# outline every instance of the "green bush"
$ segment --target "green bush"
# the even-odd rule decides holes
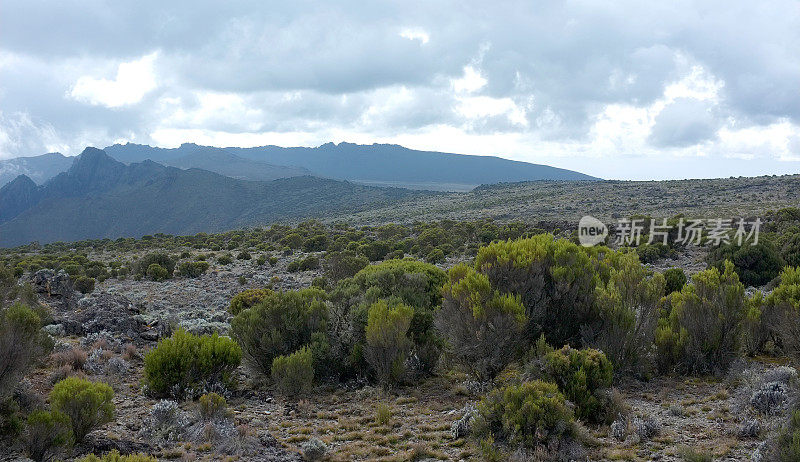
[[[67,415],[76,442],[82,442],[88,433],[102,425],[113,420],[115,408],[112,399],[114,395],[112,388],[104,383],[93,382],[75,377],[69,377],[55,384],[49,396],[50,403],[53,411]]]
[[[146,276],[154,281],[162,281],[168,278],[169,276],[168,270],[158,264],[154,263],[149,265],[146,272]]]
[[[74,288],[83,294],[87,294],[92,292],[95,287],[95,279],[90,277],[80,276],[75,279],[74,284]]]
[[[664,291],[664,295],[670,295],[672,292],[680,292],[688,280],[682,268],[670,268],[663,273],[666,283]]]
[[[337,252],[328,252],[323,263],[323,269],[326,276],[333,281],[336,282],[346,278],[352,277],[369,264],[369,260],[365,257],[357,255],[355,252],[347,251],[341,251]]]
[[[746,312],[744,289],[731,262],[726,262],[722,273],[716,267],[696,274],[690,283],[679,292],[675,292],[663,300],[655,338],[662,370],[676,368],[683,373],[712,373],[724,371],[735,357],[739,349],[742,325]]]
[[[114,450],[100,457],[93,454],[89,454],[77,462],[158,462],[157,458],[141,454],[122,455],[116,450]]]
[[[271,373],[274,358],[292,353],[311,342],[314,333],[323,333],[327,332],[328,312],[325,292],[315,288],[303,289],[303,290],[269,294],[257,304],[238,313],[231,321],[231,333],[241,346],[247,363],[257,371],[267,375]]]
[[[600,393],[610,388],[612,383],[612,364],[601,351],[590,349],[577,350],[566,346],[561,349],[553,351],[545,355],[544,360],[546,374],[556,383],[567,399],[574,403],[576,407],[575,412],[577,417],[591,421],[598,422],[603,414],[603,399]]]
[[[53,342],[41,329],[41,317],[32,309],[20,303],[15,303],[7,308],[0,307],[0,358],[0,404],[7,399],[19,381],[34,364],[52,350]]]
[[[406,335],[414,312],[409,306],[399,304],[390,308],[386,301],[381,300],[371,305],[369,309],[365,335],[366,339],[365,358],[375,372],[379,382],[385,385],[400,380],[404,372],[406,355],[411,346],[411,342]]]
[[[759,348],[769,340],[774,340],[786,354],[796,359],[800,359],[800,268],[794,267],[786,267],[780,274],[780,284],[763,300],[751,301],[749,305],[748,319],[753,325],[752,318],[759,316],[758,325],[760,329]]]
[[[321,234],[312,237],[306,240],[302,245],[302,249],[306,252],[314,252],[323,251],[327,249],[328,243],[328,238],[325,234]]]
[[[475,436],[496,438],[515,445],[520,444],[530,448],[545,444],[572,435],[574,431],[574,417],[563,396],[556,385],[536,380],[516,385],[511,385],[493,390],[478,403],[478,412],[474,424]]]
[[[426,255],[425,259],[427,262],[432,264],[441,263],[445,261],[445,256],[442,250],[438,248],[435,248]]]
[[[492,289],[487,277],[468,266],[462,264],[451,268],[448,274],[449,281],[443,288],[444,298],[441,310],[437,313],[436,326],[448,344],[448,354],[454,361],[479,378],[490,379],[500,372],[516,356],[523,344],[523,331],[526,320],[523,307],[517,297],[502,294]]]
[[[249,260],[252,258],[250,254],[247,252],[245,251],[238,253],[237,258],[239,260]]]
[[[224,254],[217,257],[216,260],[217,263],[224,266],[231,264],[233,261],[232,255],[228,254]]]
[[[708,256],[709,265],[717,268],[721,273],[724,269],[725,261],[731,261],[742,283],[748,286],[760,286],[769,282],[779,274],[784,264],[775,245],[768,241],[763,240],[755,245],[745,245],[739,246],[734,243],[723,245],[711,251]]]
[[[150,277],[147,273],[151,265],[156,264],[163,268],[166,272],[168,277],[172,276],[175,266],[175,261],[167,255],[162,253],[152,253],[146,255],[139,260],[137,262],[135,266],[135,274],[141,277],[147,276]]]
[[[196,278],[202,275],[208,270],[209,266],[208,262],[202,261],[195,262],[185,262],[181,263],[178,267],[178,275],[189,278]]]
[[[202,395],[198,400],[199,413],[203,421],[211,421],[217,419],[226,417],[229,412],[227,403],[224,397],[214,392]]]
[[[658,306],[664,292],[665,280],[664,276],[658,273],[650,275],[648,270],[640,264],[634,254],[619,255],[608,273],[607,283],[599,283],[595,290],[595,301],[598,319],[596,323],[582,327],[584,344],[603,351],[611,361],[619,374],[633,374],[643,378],[652,371],[654,361],[653,343],[658,319]]]
[[[314,379],[314,371],[312,350],[307,347],[303,347],[293,353],[285,356],[283,355],[275,357],[272,363],[271,370],[271,375],[279,391],[288,396],[304,394],[310,390]]]
[[[160,340],[157,346],[146,354],[144,360],[144,380],[150,391],[157,396],[166,396],[171,393],[182,392],[201,385],[211,383],[220,383],[226,386],[233,386],[232,374],[242,361],[242,350],[232,339],[215,334],[199,336],[191,334],[181,329],[177,331],[169,338]]]
[[[234,316],[238,314],[242,311],[250,308],[261,302],[273,293],[273,291],[266,289],[248,289],[234,296],[231,301],[228,310]]]
[[[32,412],[28,417],[24,443],[28,457],[38,462],[53,459],[64,449],[71,446],[74,440],[69,418],[64,414],[57,412],[39,411]]]
[[[777,442],[779,457],[781,462],[795,462],[800,460],[800,409],[795,409],[791,412],[788,420],[781,430]]]

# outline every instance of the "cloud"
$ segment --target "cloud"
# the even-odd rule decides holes
[[[157,87],[154,66],[158,53],[151,53],[138,60],[120,63],[116,72],[116,77],[112,80],[104,78],[95,78],[87,76],[80,76],[70,91],[69,96],[79,101],[95,105],[101,105],[112,108],[134,104],[140,102],[145,95]]]
[[[55,4],[41,0],[5,0],[0,18],[0,102],[5,118],[0,124],[0,157],[41,154],[49,145],[74,155],[86,144],[102,146],[120,140],[171,144],[178,141],[318,145],[328,141],[395,142],[422,149],[487,154],[575,168],[606,177],[682,176],[683,162],[697,162],[697,174],[722,171],[707,159],[721,159],[743,174],[756,170],[731,158],[780,170],[797,159],[800,128],[800,13],[795,0],[775,0],[768,9],[744,0],[682,0],[655,4],[625,0],[613,3],[509,0],[498,5],[475,1],[341,2],[322,4],[305,0],[270,5],[252,0],[232,2],[143,0],[137,3],[66,0]]]

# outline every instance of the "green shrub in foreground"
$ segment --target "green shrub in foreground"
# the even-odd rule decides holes
[[[369,308],[366,329],[366,337],[365,358],[375,372],[379,382],[383,384],[399,381],[404,372],[406,355],[411,346],[411,342],[406,335],[413,315],[413,309],[402,304],[391,307],[384,300],[375,303]]]
[[[242,354],[241,348],[231,339],[217,334],[197,336],[180,329],[169,338],[161,340],[157,346],[144,356],[144,379],[150,391],[157,396],[165,396],[174,391],[183,391],[204,383],[221,383],[227,386],[232,386],[232,374],[241,362]]]
[[[114,450],[100,457],[93,454],[89,454],[77,462],[158,462],[157,458],[143,454],[122,455],[116,450]]]
[[[603,401],[599,393],[611,387],[613,375],[612,366],[610,362],[602,352],[594,349],[585,349],[577,350],[566,346],[561,349],[553,351],[545,355],[544,359],[546,374],[550,376],[569,400],[576,405],[576,417],[593,421],[599,421],[602,412]]]
[[[513,444],[520,444],[529,447],[545,444],[551,440],[572,435],[574,426],[574,417],[572,411],[565,402],[564,397],[555,384],[535,380],[517,385],[511,385],[493,390],[478,403],[478,413],[474,425],[475,434],[479,437],[492,437]]]
[[[279,391],[283,394],[291,396],[303,394],[309,391],[313,383],[314,375],[313,355],[311,349],[307,347],[302,347],[301,349],[287,356],[279,356],[274,358],[271,369],[271,375]]]
[[[74,441],[70,420],[65,414],[40,410],[32,412],[27,418],[27,428],[24,439],[24,443],[28,456],[35,461],[49,460],[55,457],[64,449],[72,445]]]
[[[43,333],[41,329],[41,318],[34,310],[20,303],[16,303],[7,308],[0,307],[0,403],[9,397],[19,380],[33,365],[37,360],[51,351],[53,343],[49,336]]]
[[[787,423],[785,424],[780,433],[778,439],[779,456],[781,462],[792,462],[800,460],[800,409],[794,409],[791,413]]]
[[[167,269],[156,263],[152,263],[154,264],[149,265],[146,271],[146,276],[154,281],[162,281],[168,278],[170,274]]]
[[[179,265],[178,270],[179,275],[184,276],[182,277],[196,278],[200,276],[208,270],[209,266],[208,262],[202,261],[198,261],[196,262],[184,262]]]
[[[112,401],[114,394],[112,388],[105,383],[93,382],[75,377],[70,377],[55,384],[49,396],[51,406],[53,411],[61,413],[67,416],[76,442],[81,442],[88,433],[113,419],[115,407]]]
[[[268,289],[249,289],[235,295],[231,300],[228,310],[234,316],[244,310],[252,307],[266,299],[269,295],[273,294],[273,291]]]
[[[95,287],[95,279],[90,277],[80,276],[75,279],[74,288],[83,294],[87,294],[92,292]]]

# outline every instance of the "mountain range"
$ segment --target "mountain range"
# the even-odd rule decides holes
[[[384,144],[360,145],[349,143],[328,143],[315,148],[266,146],[250,148],[219,148],[187,143],[177,148],[161,148],[129,143],[110,146],[103,149],[113,158],[127,164],[151,160],[158,163],[183,169],[199,168],[233,178],[260,181],[307,175],[350,181],[370,185],[403,187],[413,189],[441,191],[466,191],[482,184],[539,180],[596,180],[597,178],[569,170],[487,156],[477,156],[413,150],[401,146]],[[58,154],[48,154],[43,156],[19,158],[0,161],[0,187],[23,173],[39,185],[69,168],[72,159]]]
[[[103,150],[88,147],[74,162],[70,168],[40,185],[23,174],[0,189],[0,246],[15,246],[33,241],[46,242],[145,235],[159,232],[177,234],[220,231],[248,225],[265,224],[282,220],[307,218],[334,212],[356,211],[368,206],[387,202],[423,193],[399,188],[380,188],[305,175],[267,181],[242,180],[195,168],[185,170],[167,166],[148,160],[126,164],[112,158]]]

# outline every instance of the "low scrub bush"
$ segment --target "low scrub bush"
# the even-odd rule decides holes
[[[687,285],[679,292],[675,292],[663,300],[656,332],[656,343],[659,353],[659,362],[663,371],[674,368],[685,373],[712,373],[724,371],[735,357],[739,350],[742,325],[746,312],[744,290],[732,263],[726,262],[721,273],[716,267],[696,274],[693,278],[692,283]]]
[[[734,243],[722,245],[711,251],[707,258],[709,264],[723,273],[726,261],[732,262],[741,282],[748,286],[760,286],[769,282],[777,276],[784,265],[778,250],[773,243],[763,239],[757,245],[746,245],[739,246]]]
[[[491,379],[501,371],[516,355],[524,344],[523,335],[526,319],[523,306],[518,298],[510,295],[503,295],[493,290],[487,277],[466,265],[458,265],[450,269],[448,274],[449,280],[443,289],[444,297],[442,308],[437,314],[436,325],[440,333],[446,339],[448,355],[457,363],[481,379]]]
[[[369,308],[366,330],[366,339],[365,358],[374,371],[379,382],[385,385],[390,383],[399,381],[404,373],[406,356],[411,346],[411,342],[406,335],[409,328],[414,311],[408,306],[401,304],[390,307],[386,301],[378,301]]]
[[[238,314],[242,311],[250,308],[261,302],[273,293],[273,291],[266,289],[248,289],[234,296],[231,300],[228,310],[234,316]]]
[[[202,275],[208,270],[209,266],[208,262],[202,261],[198,261],[196,262],[185,262],[181,263],[178,267],[178,274],[183,277],[192,278],[196,278]]]
[[[110,386],[104,383],[94,382],[75,377],[69,377],[55,384],[49,396],[51,406],[54,412],[62,413],[67,416],[76,442],[82,442],[88,433],[113,419],[115,408],[112,400],[114,393]]]
[[[474,431],[477,437],[491,437],[514,445],[519,444],[531,448],[559,440],[564,437],[571,436],[574,430],[574,418],[572,410],[566,405],[564,397],[555,384],[544,382],[538,380],[515,385],[511,385],[490,391],[478,404],[478,413],[473,424]]]
[[[331,280],[335,282],[352,277],[369,264],[369,260],[365,257],[358,255],[354,252],[350,251],[341,251],[337,252],[329,252],[326,256],[322,264],[325,275]]]
[[[10,396],[14,388],[27,371],[34,365],[36,361],[50,352],[53,346],[52,340],[41,331],[41,318],[34,310],[20,303],[16,303],[6,308],[0,307],[0,353],[0,396],[0,403]]]
[[[170,274],[167,269],[156,263],[152,263],[154,264],[149,265],[146,271],[146,276],[150,279],[154,281],[162,281],[170,277]]]
[[[200,414],[202,420],[207,421],[228,417],[229,412],[227,403],[224,397],[216,393],[208,393],[201,396],[198,401],[199,414]]]
[[[794,267],[787,267],[780,273],[780,284],[764,299],[751,300],[748,320],[759,316],[759,333],[763,336],[759,338],[761,345],[770,339],[775,341],[784,353],[796,359],[800,359],[800,268]]]
[[[93,454],[89,454],[76,462],[158,462],[157,458],[140,453],[128,455],[122,455],[116,450],[114,450],[100,457]]]
[[[670,268],[663,273],[665,281],[664,295],[668,295],[672,293],[681,291],[687,280],[685,273],[682,268]]]
[[[314,374],[313,355],[311,349],[307,347],[303,347],[293,353],[285,356],[275,357],[272,363],[271,371],[271,375],[279,391],[287,396],[291,396],[303,394],[310,390],[314,379]]]
[[[779,460],[782,462],[791,462],[800,460],[800,409],[795,409],[791,412],[788,420],[783,427],[780,432],[777,443]]]
[[[36,462],[50,460],[56,457],[64,450],[72,445],[74,441],[70,420],[65,414],[39,410],[28,415],[26,430],[23,441],[28,456]]]
[[[135,267],[135,274],[141,277],[148,276],[146,277],[151,277],[148,273],[152,264],[156,264],[166,271],[167,277],[172,275],[175,268],[175,261],[169,256],[163,253],[152,253],[146,255],[137,261]]]
[[[215,334],[199,336],[191,334],[183,330],[178,330],[169,338],[159,341],[158,345],[144,356],[144,380],[150,392],[157,396],[175,395],[202,385],[219,383],[225,386],[233,386],[232,374],[239,365],[242,358],[242,350],[232,339]]]
[[[91,277],[80,276],[75,279],[74,284],[74,288],[83,294],[87,294],[92,292],[95,287],[95,279]]]
[[[259,372],[269,376],[272,370],[273,360],[278,356],[290,354],[309,344],[314,333],[323,333],[327,332],[328,313],[325,291],[313,288],[303,290],[269,294],[261,301],[254,306],[238,313],[231,322],[231,333],[241,346],[245,358],[249,365]]]
[[[567,399],[574,403],[576,407],[575,412],[577,417],[595,422],[600,421],[604,414],[603,410],[604,398],[601,394],[612,386],[612,366],[610,362],[602,352],[594,349],[585,349],[577,350],[566,346],[561,349],[550,352],[544,356],[545,373],[556,383]]]

